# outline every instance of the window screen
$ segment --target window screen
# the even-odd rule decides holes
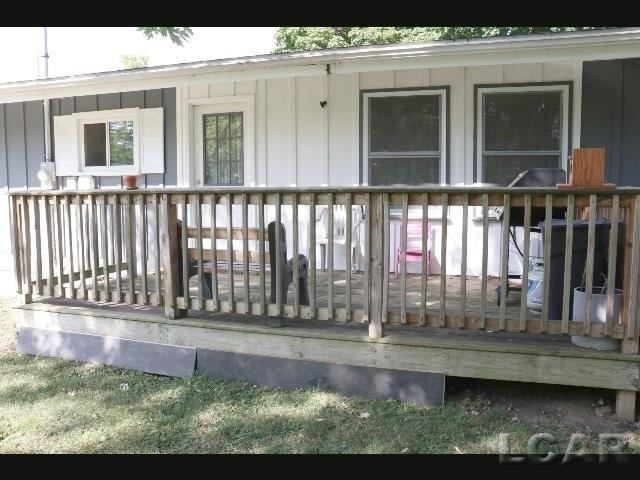
[[[244,174],[243,169],[243,115],[240,111],[233,113],[211,114],[203,115],[204,161],[203,169],[205,185],[243,185]]]
[[[416,94],[408,95],[373,96],[368,98],[368,160],[371,185],[384,185],[401,184],[412,185],[440,182],[441,138],[441,117],[442,99],[441,95]]]
[[[530,168],[557,167],[561,165],[563,133],[562,128],[563,120],[562,115],[563,93],[559,91],[507,92],[484,93],[482,97],[482,176],[484,182],[507,185],[522,172]]]

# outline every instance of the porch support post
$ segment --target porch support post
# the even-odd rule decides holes
[[[370,229],[366,234],[370,239],[370,256],[368,260],[369,264],[370,283],[369,294],[369,338],[383,338],[383,332],[382,317],[383,297],[382,293],[383,281],[383,269],[384,249],[389,247],[384,242],[383,198],[383,194],[377,192],[371,194],[370,201],[371,211],[366,213],[370,215]]]
[[[638,310],[638,287],[640,283],[640,255],[638,251],[640,247],[640,196],[636,196],[627,210],[624,224],[625,238],[622,321],[624,329],[624,336],[621,342],[621,353],[638,355],[639,343],[637,322]],[[616,396],[616,415],[626,420],[635,421],[637,391],[618,390]]]
[[[170,194],[161,194],[161,217],[160,222],[162,226],[160,238],[162,257],[164,300],[165,318],[174,319],[182,317],[184,314],[184,309],[178,309],[176,298],[178,296],[179,280],[179,245],[177,219],[177,210],[176,205],[170,203]]]

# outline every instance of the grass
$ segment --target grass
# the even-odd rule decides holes
[[[499,433],[509,433],[512,451],[524,451],[529,437],[538,432],[552,433],[559,443],[550,450],[563,453],[572,433],[587,434],[586,451],[597,452],[598,432],[623,433],[629,442],[628,452],[640,452],[637,426],[610,417],[595,417],[593,407],[603,402],[612,405],[612,392],[598,390],[511,383],[466,381],[461,379],[447,379],[448,388],[445,407],[404,404],[396,401],[373,401],[347,397],[319,390],[302,390],[290,392],[198,376],[182,379],[169,378],[98,365],[23,355],[15,352],[15,328],[11,321],[7,302],[0,304],[0,453],[358,453],[499,453]]]

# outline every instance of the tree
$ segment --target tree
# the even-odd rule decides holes
[[[600,27],[280,27],[277,31],[275,37],[276,44],[275,53],[353,46],[384,44],[402,42],[464,39],[555,32],[575,31],[595,29]]]
[[[124,69],[128,69],[143,68],[148,66],[149,62],[149,56],[147,55],[124,54],[120,57]]]
[[[182,46],[186,42],[188,42],[193,33],[192,29],[189,27],[138,27],[137,30],[143,33],[148,40],[156,36],[160,36],[164,38],[170,37],[169,38],[175,45]]]

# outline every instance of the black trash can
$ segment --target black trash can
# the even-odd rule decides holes
[[[550,268],[549,281],[549,299],[548,318],[552,320],[558,320],[562,319],[566,234],[567,220],[553,219],[550,258],[550,265],[545,265],[545,268]],[[573,225],[573,241],[570,286],[569,320],[572,318],[573,296],[573,290],[581,284],[587,257],[588,233],[588,221],[582,220],[575,220]],[[593,286],[599,286],[603,285],[603,277],[607,272],[607,260],[610,222],[605,219],[597,219],[595,225],[595,241]],[[543,243],[545,236],[545,225],[542,221],[538,226],[542,232]]]

